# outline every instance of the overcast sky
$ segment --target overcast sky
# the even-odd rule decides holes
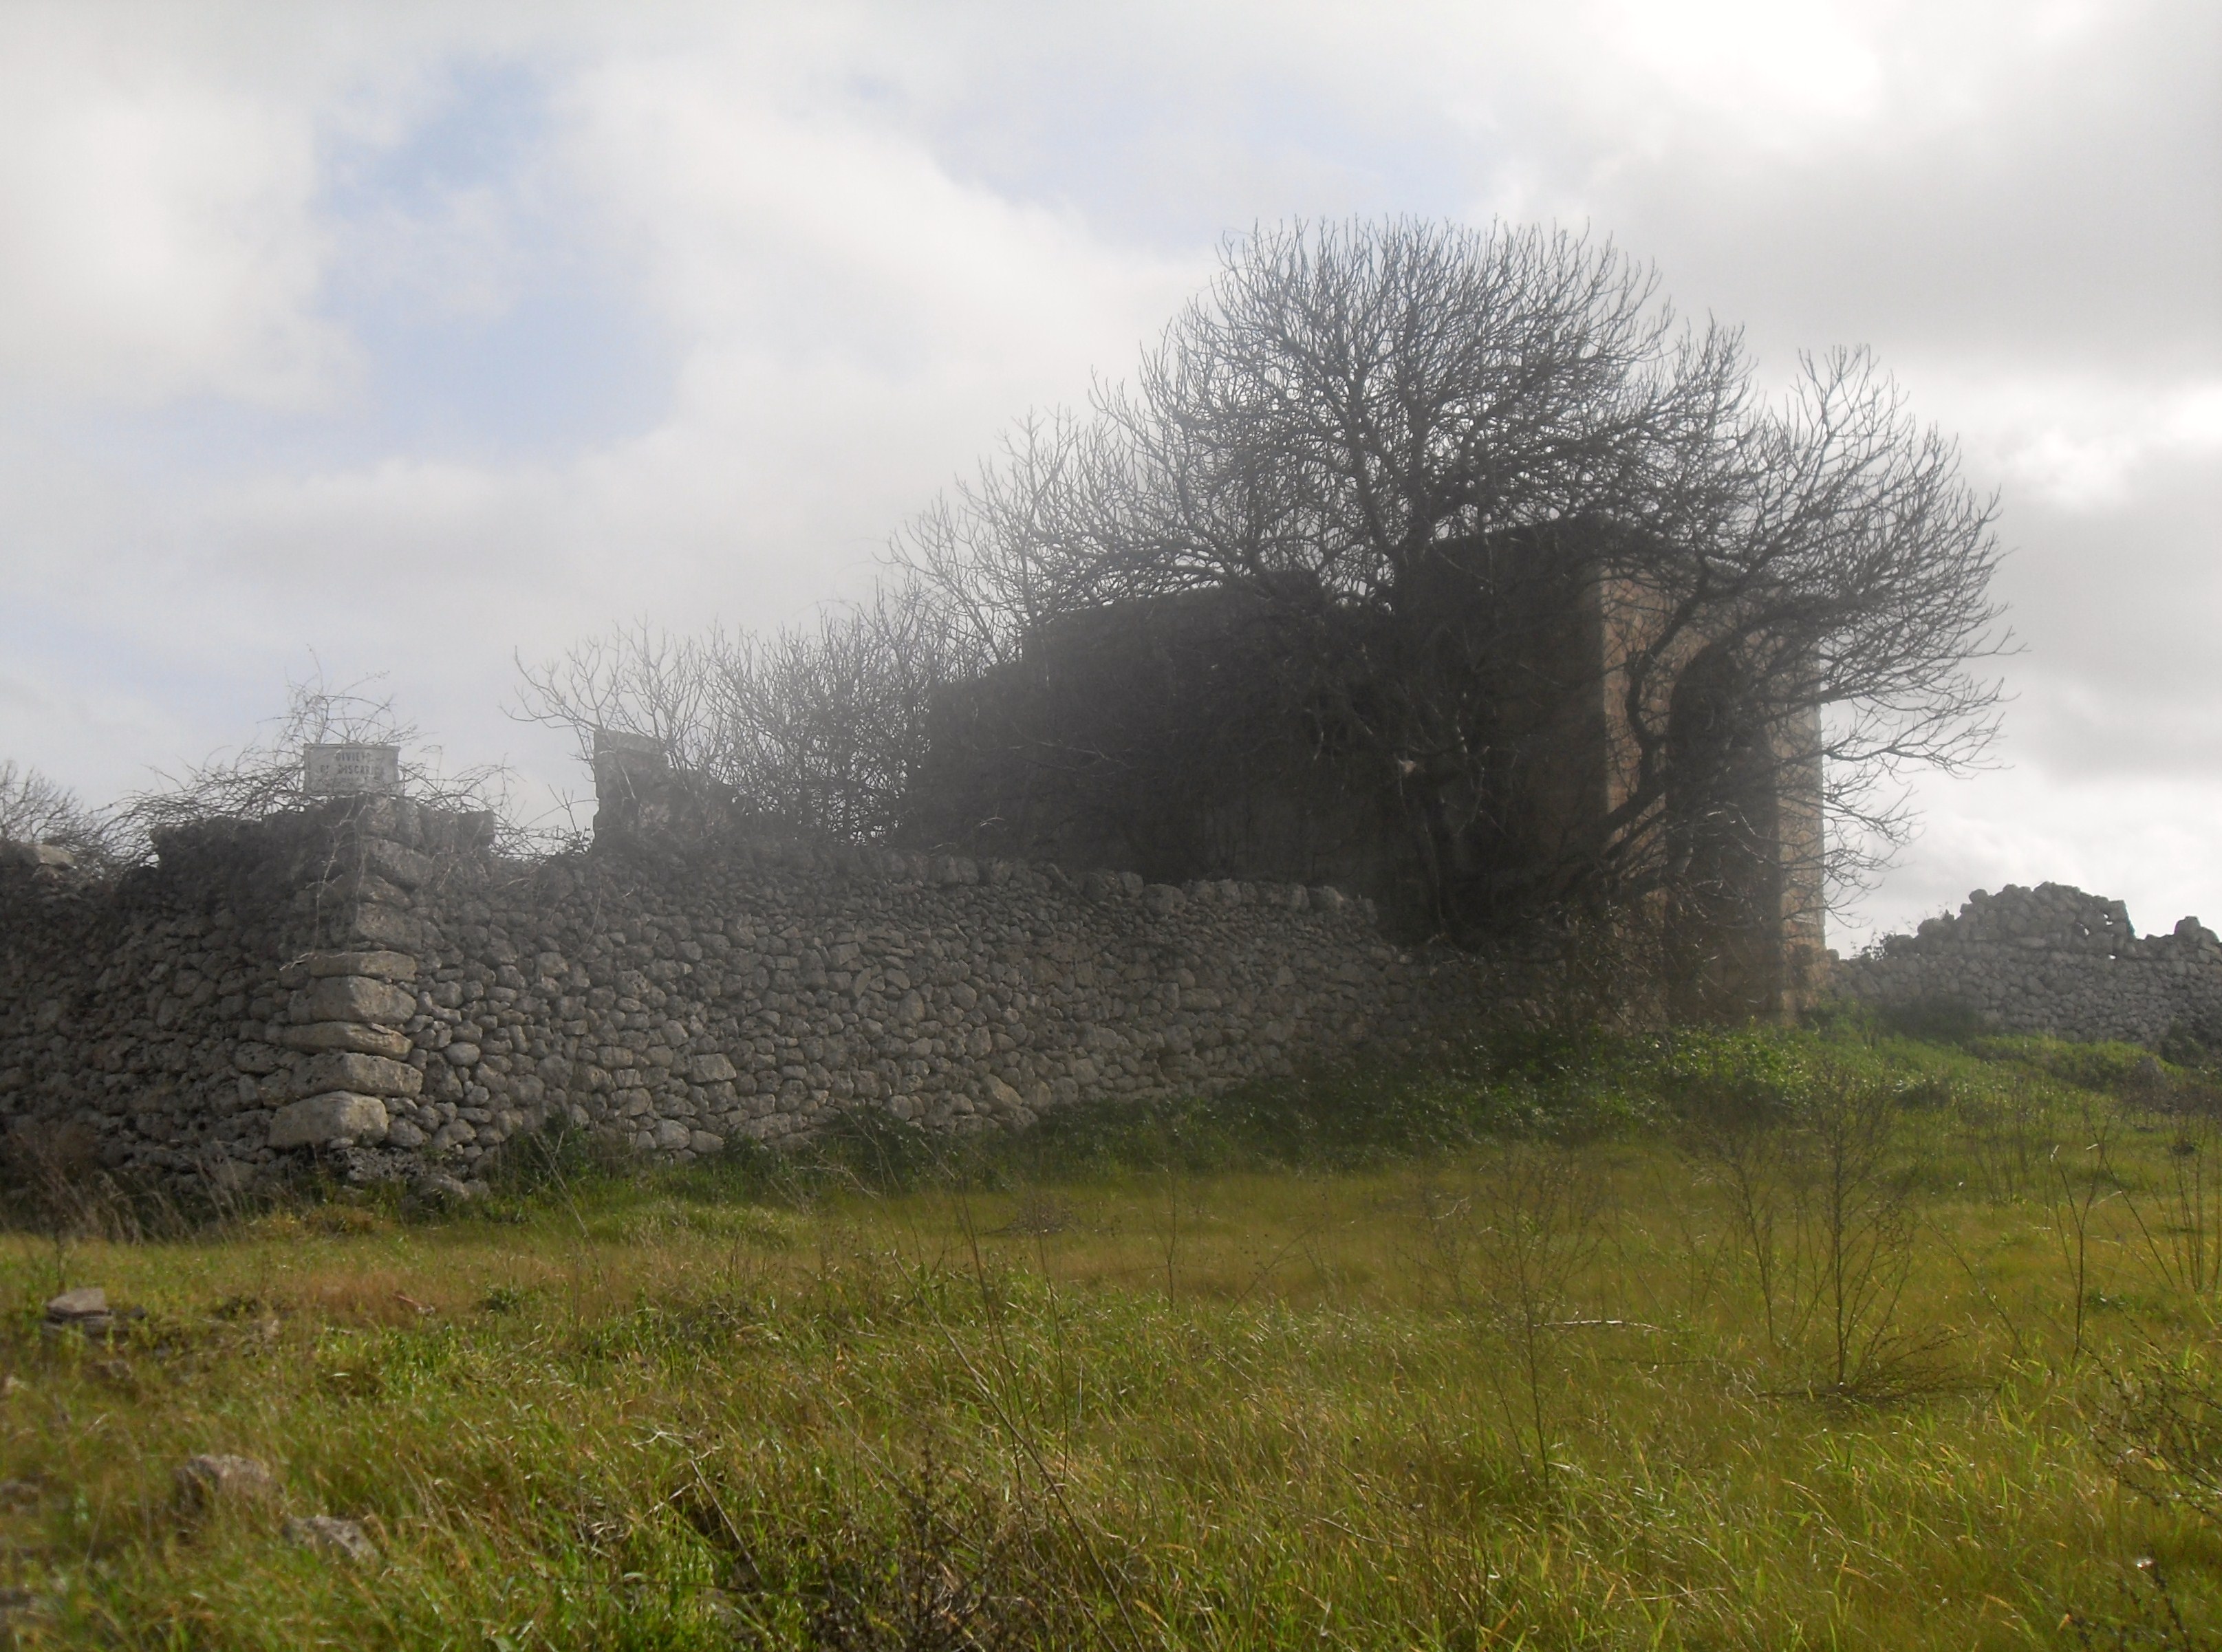
[[[1401,213],[1585,225],[1656,266],[1680,310],[1743,324],[1771,382],[1805,348],[1870,345],[2002,503],[2005,598],[2021,640],[2000,769],[1919,788],[1926,829],[1838,944],[1957,903],[1970,887],[2056,879],[2126,898],[2141,929],[2222,903],[2222,9],[2206,0],[1443,3],[843,4],[118,4],[0,0],[0,749],[104,802],[165,763],[246,740],[319,660],[329,680],[375,671],[458,762],[506,756],[541,784],[579,785],[562,740],[509,719],[516,654],[539,660],[613,621],[780,623],[865,585],[890,533],[1027,409],[1082,400],[1206,278],[1220,237],[1269,219]]]

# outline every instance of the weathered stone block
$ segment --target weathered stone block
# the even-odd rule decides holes
[[[104,1288],[97,1286],[81,1286],[63,1292],[46,1303],[44,1311],[47,1318],[68,1318],[108,1314],[110,1311]]]
[[[408,903],[408,892],[366,869],[357,869],[330,876],[320,887],[327,906],[335,902],[380,904],[405,909]]]
[[[414,954],[423,942],[422,926],[411,916],[386,904],[367,904],[355,908],[345,923],[346,934],[354,939],[376,948]]]
[[[407,1036],[393,1029],[348,1022],[322,1022],[282,1029],[279,1040],[290,1048],[307,1052],[348,1050],[398,1060],[405,1057],[412,1048]]]
[[[373,839],[364,842],[364,867],[404,890],[413,891],[431,881],[437,867],[430,858],[389,839]]]
[[[689,1064],[689,1076],[693,1082],[704,1085],[731,1081],[738,1076],[734,1065],[727,1056],[719,1052],[695,1055]]]
[[[377,1054],[347,1051],[333,1051],[317,1054],[296,1078],[295,1091],[304,1095],[342,1091],[380,1097],[414,1097],[423,1086],[423,1073],[404,1061]]]
[[[304,1098],[278,1110],[272,1121],[269,1146],[279,1149],[329,1144],[335,1142],[373,1142],[384,1140],[388,1130],[388,1112],[380,1098],[341,1091]]]
[[[273,1073],[284,1065],[285,1058],[281,1052],[267,1043],[257,1041],[247,1041],[235,1047],[232,1053],[232,1064],[236,1070],[243,1073],[259,1075]]]
[[[414,995],[386,981],[361,975],[335,975],[315,980],[303,995],[308,1013],[296,1017],[297,1021],[398,1024],[410,1018],[417,1010]]]
[[[309,976],[316,978],[355,975],[391,982],[412,980],[417,973],[417,960],[410,954],[387,950],[355,950],[312,954],[303,961]]]

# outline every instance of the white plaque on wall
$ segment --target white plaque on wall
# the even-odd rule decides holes
[[[304,791],[311,795],[336,795],[367,792],[399,792],[400,789],[399,748],[397,745],[347,744],[312,744],[304,748]]]

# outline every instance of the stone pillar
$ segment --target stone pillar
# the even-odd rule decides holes
[[[416,979],[417,961],[410,954],[384,949],[364,951],[317,951],[287,965],[280,983],[292,987],[281,1042],[299,1055],[289,1076],[297,1099],[277,1110],[268,1144],[275,1148],[383,1142],[388,1129],[387,1098],[415,1096],[422,1086],[422,1073],[405,1061],[411,1043],[401,1027],[417,1010],[414,994],[402,985]]]
[[[424,1075],[406,1061],[412,1044],[403,1027],[415,1013],[420,924],[409,910],[411,893],[432,880],[436,863],[421,851],[421,810],[405,798],[355,798],[330,807],[325,860],[297,894],[313,944],[283,967],[279,983],[291,993],[276,1042],[294,1053],[286,1086],[294,1097],[273,1116],[268,1145],[274,1148],[372,1145],[387,1139],[390,1101],[417,1095]]]

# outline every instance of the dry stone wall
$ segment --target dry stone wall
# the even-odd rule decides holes
[[[1928,918],[1913,935],[1888,936],[1874,954],[1835,964],[1831,988],[1840,996],[1893,1008],[1956,1007],[2002,1030],[2045,1034],[2077,1040],[2123,1040],[2156,1048],[2171,1035],[2187,1035],[2209,1045],[2222,1044],[2222,942],[2194,917],[2183,918],[2169,935],[2138,937],[2123,903],[2060,884],[1974,892],[1956,916]]]
[[[1045,1109],[1086,1098],[1144,1098],[1215,1089],[1415,1032],[1484,990],[1478,965],[1418,961],[1381,940],[1370,906],[1325,889],[1227,883],[1146,887],[1137,877],[874,849],[732,842],[661,847],[625,841],[523,867],[489,854],[486,821],[384,798],[353,800],[258,824],[217,824],[166,836],[157,864],[104,885],[51,864],[0,864],[0,1113],[19,1148],[71,1135],[104,1166],[234,1187],[281,1177],[312,1161],[361,1179],[468,1170],[516,1135],[556,1121],[610,1134],[643,1155],[684,1159],[742,1140],[788,1142],[862,1108],[947,1133],[1023,1126]]]

